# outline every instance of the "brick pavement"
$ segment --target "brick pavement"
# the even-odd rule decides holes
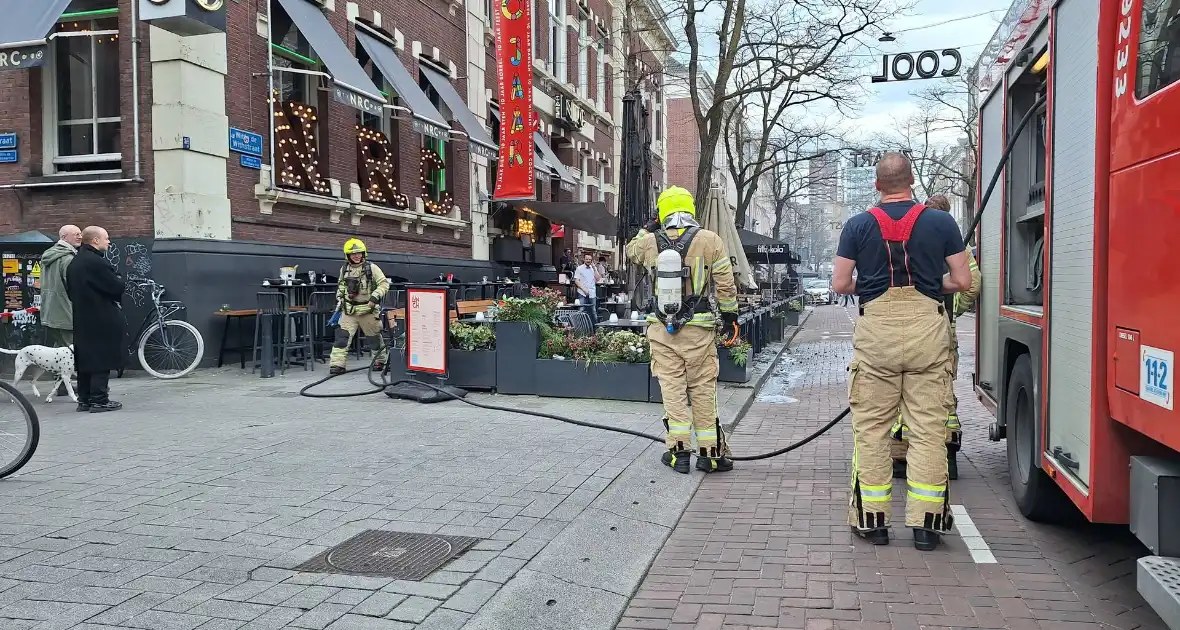
[[[1004,444],[987,442],[986,429],[992,418],[971,395],[969,367],[958,383],[966,435],[959,480],[951,485],[952,503],[965,506],[999,563],[976,565],[962,539],[948,535],[938,551],[926,553],[912,549],[909,530],[895,526],[890,547],[874,547],[852,536],[845,522],[851,433],[847,422],[793,454],[765,462],[743,464],[731,474],[706,477],[616,627],[676,630],[753,630],[761,628],[805,628],[811,630],[929,629],[974,627],[1019,630],[1097,630],[1104,625],[1123,630],[1164,627],[1134,592],[1134,558],[1145,553],[1124,529],[1083,525],[1066,528],[1030,524],[1015,511],[1007,486]],[[846,370],[851,354],[852,309],[818,308],[780,367],[738,427],[732,443],[737,453],[772,450],[801,438],[846,407]],[[893,513],[901,514],[899,499]]]

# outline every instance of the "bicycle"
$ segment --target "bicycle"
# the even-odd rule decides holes
[[[9,396],[19,407],[23,416],[23,422],[19,421],[12,422],[0,417],[0,478],[6,477],[18,471],[31,460],[39,441],[39,419],[30,401],[13,386],[5,382],[0,382],[0,392]],[[24,429],[23,438],[15,432]]]
[[[160,300],[166,290],[163,286],[150,279],[133,279],[137,284],[148,289],[153,307],[145,316],[136,337],[137,342],[128,348],[128,356],[136,355],[142,368],[157,379],[176,379],[188,374],[198,366],[203,356],[204,348],[203,337],[196,327],[184,320],[174,318],[177,314],[186,312],[186,306],[180,301]],[[124,369],[120,369],[117,376],[122,377]]]

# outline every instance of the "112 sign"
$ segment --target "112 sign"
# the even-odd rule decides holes
[[[1172,410],[1174,406],[1173,383],[1173,374],[1172,365],[1174,358],[1174,352],[1142,345],[1141,350],[1140,383],[1140,398],[1153,404]]]

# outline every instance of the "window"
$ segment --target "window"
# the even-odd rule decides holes
[[[275,117],[275,164],[276,182],[282,187],[320,194],[331,194],[331,188],[327,178],[327,164],[320,165],[320,117],[317,107],[318,67],[309,43],[292,23],[287,33],[273,33],[276,39],[272,44],[272,64],[274,68],[275,102],[271,104]]]
[[[532,22],[533,32],[532,36],[533,42],[533,53],[534,59],[543,59],[545,56],[542,47],[540,34],[544,26],[539,8],[539,0],[531,0]]]
[[[577,86],[578,94],[584,97],[588,95],[589,77],[589,62],[588,58],[589,44],[588,26],[589,20],[584,16],[579,16],[578,45],[578,82]]]
[[[419,134],[422,139],[421,164],[420,169],[422,187],[421,196],[427,212],[432,214],[443,215],[449,214],[454,204],[448,176],[447,159],[447,145],[443,140],[430,137],[425,134]],[[454,119],[451,112],[446,108],[439,95],[424,74],[420,73],[419,84],[425,94],[446,121]],[[444,76],[448,73],[443,70]]]
[[[1138,98],[1144,98],[1168,86],[1180,78],[1180,0],[1144,0],[1139,43],[1135,93]]]
[[[566,40],[567,42],[565,23],[566,9],[565,4],[567,0],[550,0],[551,5],[550,18],[550,58],[552,62],[552,71],[554,76],[560,80],[566,80]]]
[[[607,83],[611,80],[607,76],[605,69],[605,46],[602,39],[599,39],[596,48],[596,80],[597,86],[595,102],[599,110],[605,110],[605,96]]]
[[[42,72],[45,79],[46,149],[47,173],[120,171],[122,158],[119,38],[118,17],[103,17],[99,19],[72,19],[67,15],[57,25],[51,39],[49,72]],[[76,3],[70,9],[100,10],[104,4],[113,10],[115,3]]]

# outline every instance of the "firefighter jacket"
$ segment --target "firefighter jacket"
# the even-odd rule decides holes
[[[738,309],[737,292],[731,261],[720,236],[713,232],[702,228],[696,234],[684,256],[682,264],[690,269],[690,277],[686,279],[685,286],[682,290],[686,303],[698,305],[692,319],[686,324],[704,327],[715,327],[715,318],[709,306],[708,291],[713,290],[719,311],[736,313]],[[655,235],[641,229],[636,237],[629,242],[626,249],[628,259],[634,264],[653,270],[660,252]],[[684,231],[670,227],[667,232],[669,238],[674,240]],[[650,313],[647,317],[647,322],[659,324],[660,320]]]
[[[379,312],[379,304],[389,289],[389,280],[377,265],[366,260],[359,264],[347,264],[342,268],[338,284],[337,298],[343,314],[353,316]],[[350,294],[350,283],[355,285],[356,293]]]
[[[966,250],[971,276],[971,284],[968,290],[956,293],[954,297],[953,311],[956,318],[971,309],[975,303],[981,291],[981,274],[977,262],[970,249]]]

